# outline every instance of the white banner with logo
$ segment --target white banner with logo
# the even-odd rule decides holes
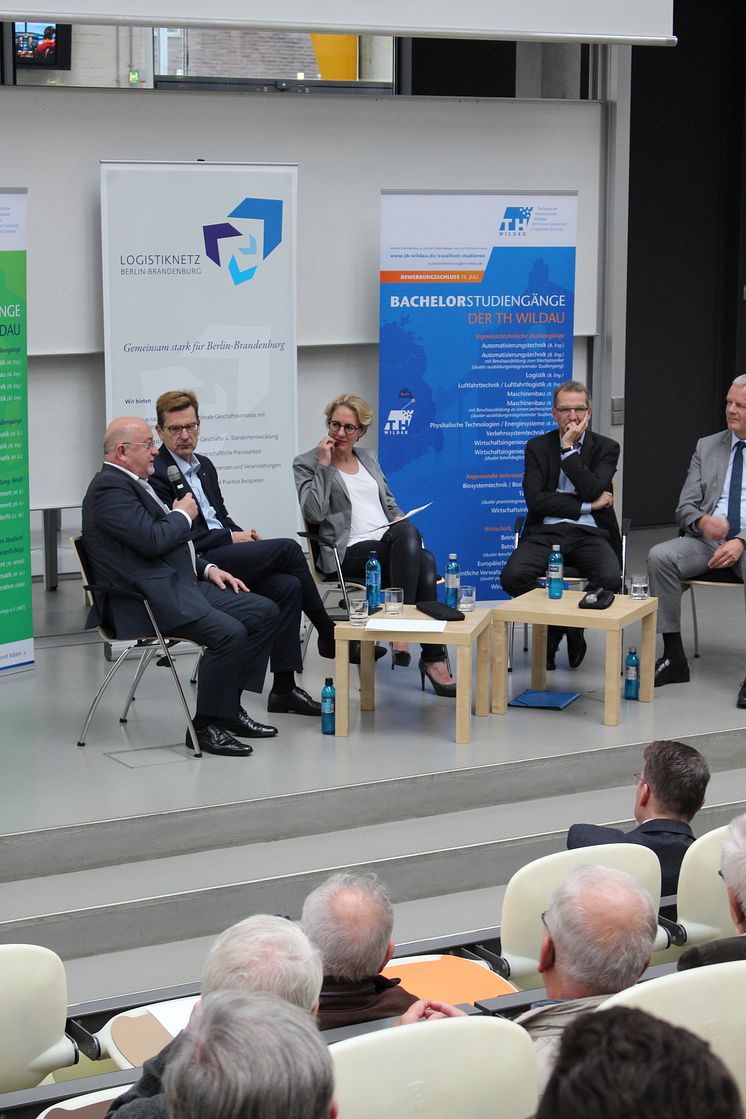
[[[192,388],[199,398],[201,426],[198,450],[215,461],[227,507],[234,521],[265,536],[293,536],[298,517],[291,465],[296,449],[296,218],[297,168],[290,166],[189,163],[101,163],[103,277],[107,416],[136,415],[155,425],[155,402],[163,391]]]

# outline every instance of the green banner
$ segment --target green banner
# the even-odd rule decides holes
[[[5,248],[5,243],[18,244],[19,234],[25,232],[25,194],[16,193],[4,194],[0,190],[0,674],[33,665],[33,625],[31,591],[28,442],[26,260],[25,248]]]

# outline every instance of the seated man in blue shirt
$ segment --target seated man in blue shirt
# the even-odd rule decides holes
[[[255,528],[244,531],[230,517],[222,495],[215,466],[206,455],[196,455],[200,425],[197,396],[191,391],[170,391],[160,395],[156,403],[157,421],[156,431],[162,441],[151,482],[152,487],[163,501],[170,505],[175,496],[167,469],[177,467],[198,506],[198,514],[193,523],[191,539],[197,553],[239,578],[255,592],[276,603],[281,610],[270,655],[273,682],[267,705],[268,712],[320,715],[320,704],[296,685],[295,676],[303,668],[300,640],[300,619],[303,611],[318,632],[318,645],[321,656],[331,658],[335,656],[334,625],[324,607],[302,550],[293,539],[262,539]]]
[[[679,871],[685,852],[695,839],[689,823],[703,803],[710,776],[708,764],[695,748],[679,741],[659,740],[651,743],[643,751],[643,771],[635,776],[637,781],[634,814],[638,827],[626,833],[616,828],[591,824],[575,824],[568,830],[567,845],[569,849],[612,843],[637,843],[654,850],[661,864],[663,897],[677,892]]]

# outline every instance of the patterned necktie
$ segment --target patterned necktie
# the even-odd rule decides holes
[[[741,513],[743,466],[743,455],[744,441],[738,440],[734,446],[734,455],[729,488],[727,516],[730,528],[726,538],[731,539],[737,536],[741,530]]]
[[[151,486],[147,480],[139,477],[138,481],[141,486],[158,505],[163,510],[168,514],[172,511],[160,498]],[[194,573],[197,574],[196,561],[196,555],[193,543],[190,539],[187,543],[189,548]]]

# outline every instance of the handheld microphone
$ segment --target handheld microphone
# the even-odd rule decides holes
[[[173,494],[178,501],[188,493],[187,488],[184,481],[183,474],[177,466],[172,464],[167,469],[167,475],[172,488]]]

